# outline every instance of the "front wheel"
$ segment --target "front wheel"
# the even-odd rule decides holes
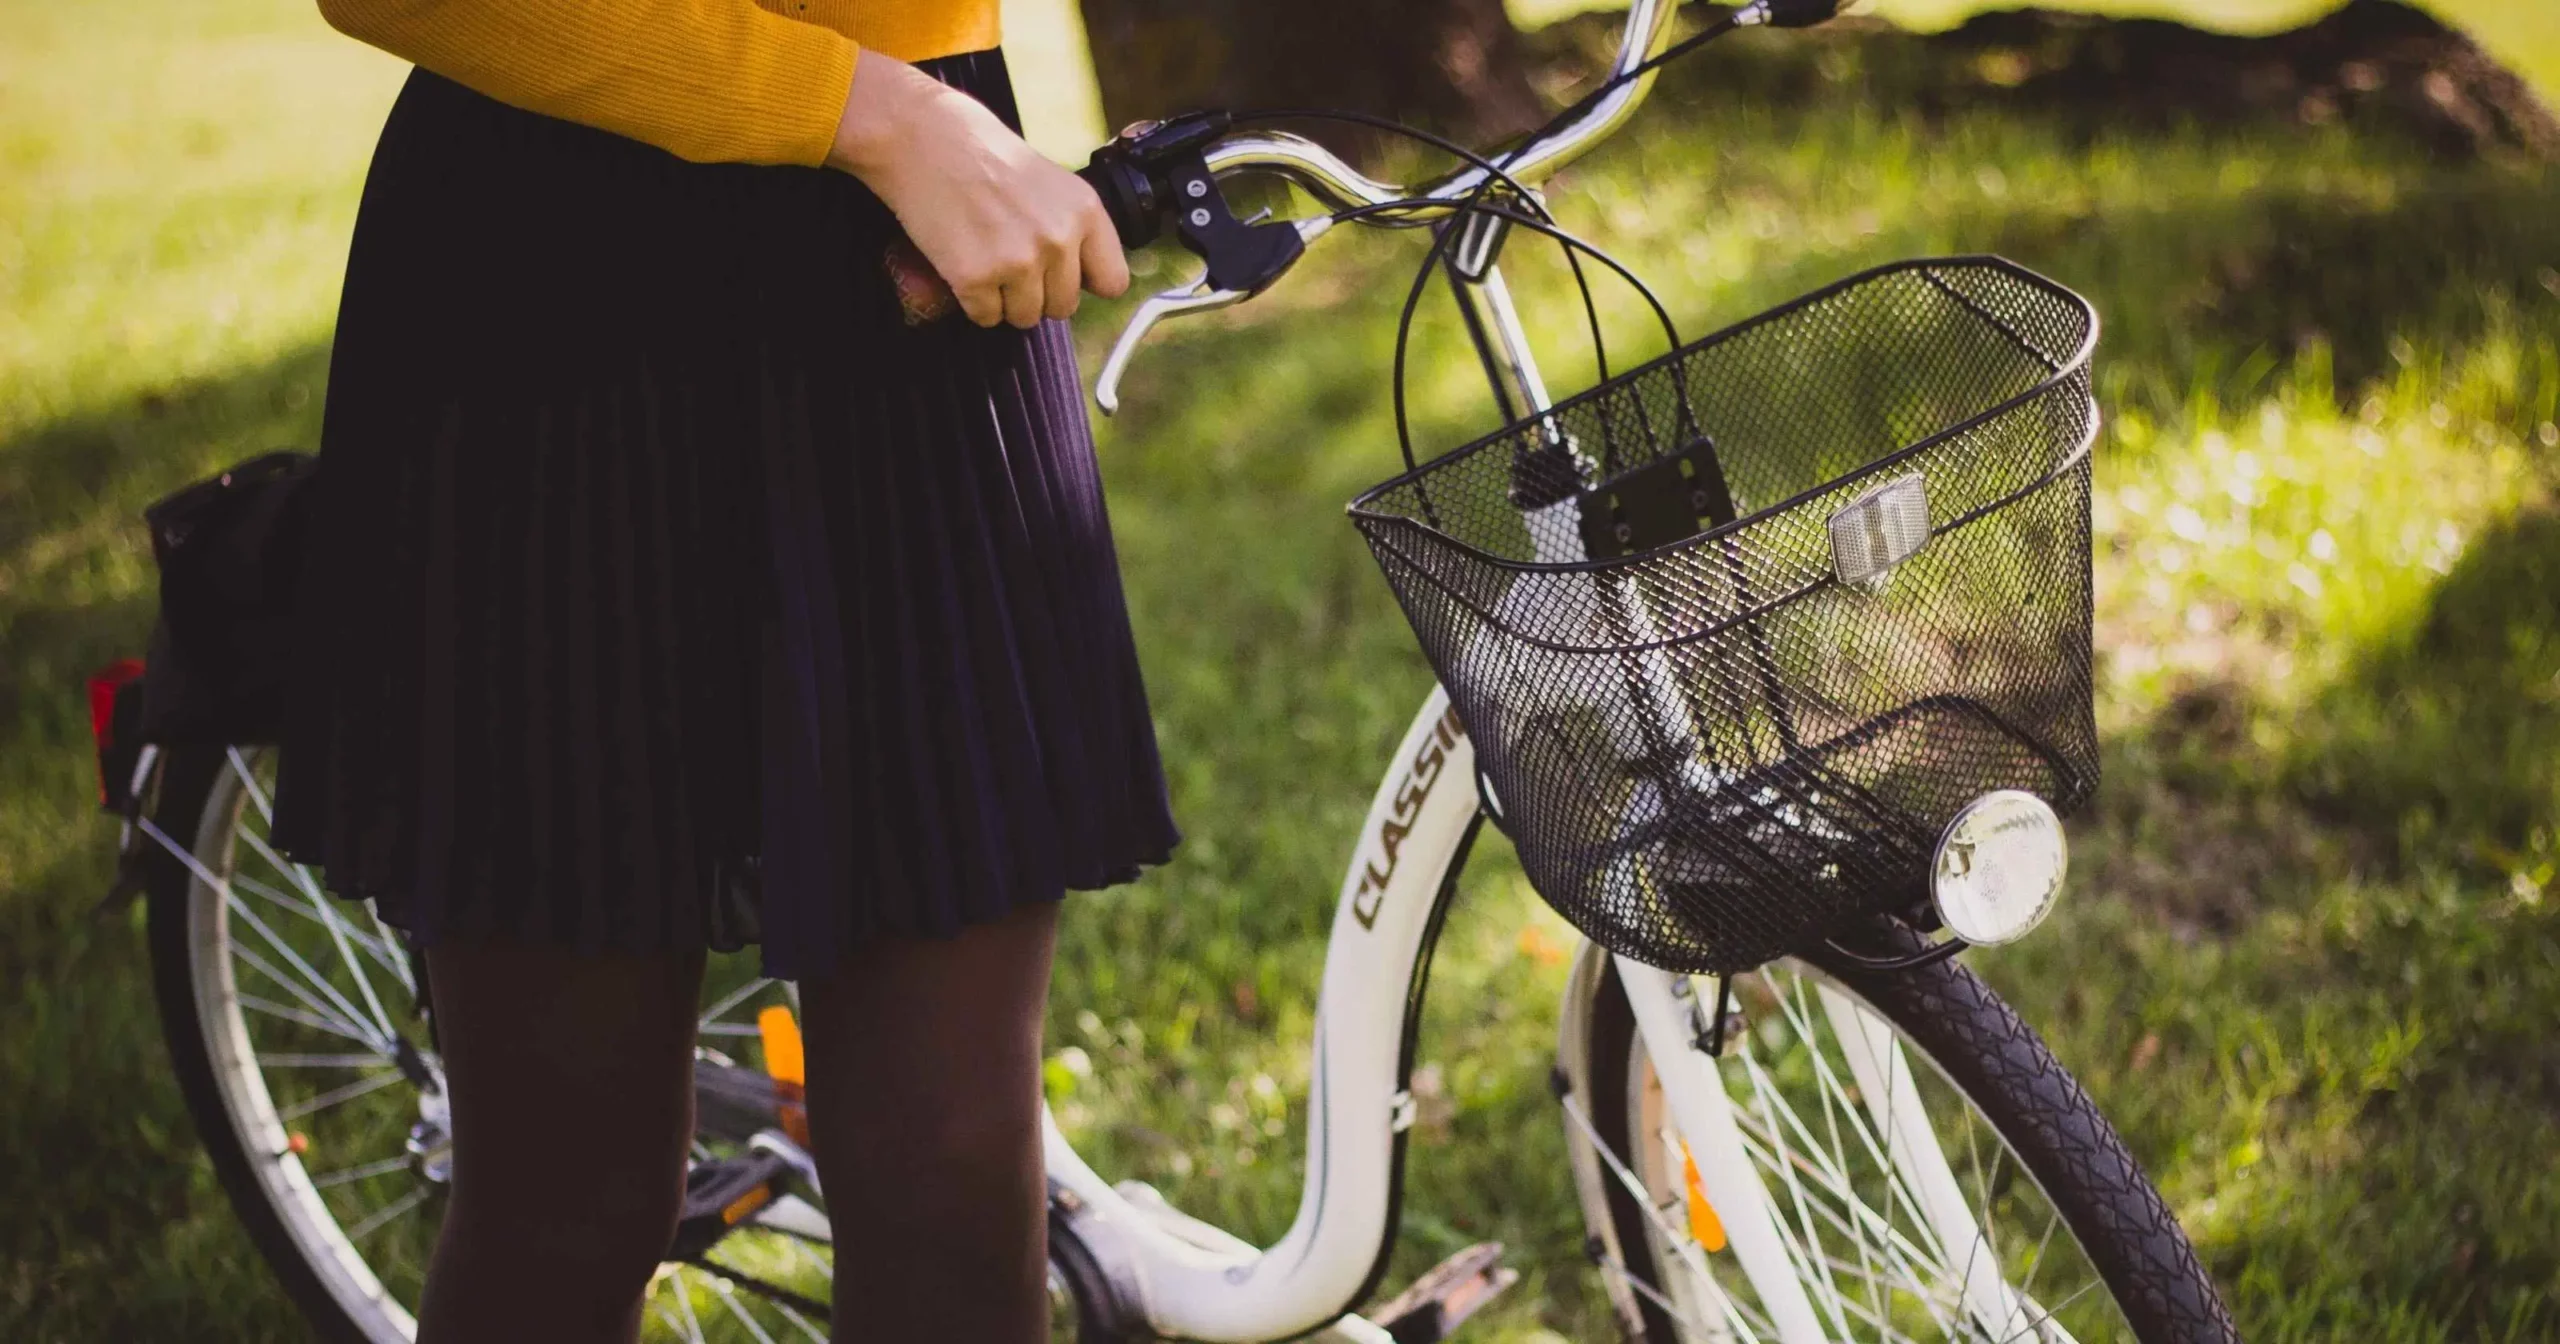
[[[1651,1344],[1711,1344],[1784,1338],[1772,1325],[1771,1296],[1802,1294],[1829,1340],[2140,1341],[2144,1344],[2237,1341],[2232,1322],[2182,1230],[2110,1125],[2030,1028],[1977,977],[1952,961],[1901,972],[1873,972],[1830,952],[1778,962],[1736,979],[1723,1057],[1690,1051],[1678,1066],[1717,1068],[1794,1271],[1790,1284],[1754,1284],[1731,1252],[1669,1113],[1661,1081],[1608,957],[1594,952],[1576,970],[1560,1078],[1590,1243],[1629,1339]],[[1700,1004],[1714,1002],[1714,982],[1701,980]]]

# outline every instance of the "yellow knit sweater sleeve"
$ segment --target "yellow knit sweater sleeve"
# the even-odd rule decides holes
[[[827,157],[858,60],[856,42],[841,31],[767,11],[752,0],[317,0],[324,17],[338,30],[505,103],[651,143],[690,161],[817,165]]]

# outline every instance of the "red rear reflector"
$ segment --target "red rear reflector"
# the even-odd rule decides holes
[[[116,661],[99,670],[88,679],[87,686],[92,732],[99,764],[99,797],[102,806],[109,806],[124,781],[110,781],[107,777],[107,761],[116,744],[114,740],[114,713],[117,696],[121,688],[143,676],[144,664],[141,659],[125,658]]]

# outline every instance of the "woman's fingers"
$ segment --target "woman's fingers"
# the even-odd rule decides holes
[[[1130,279],[1126,258],[1118,235],[1100,201],[1088,191],[1085,212],[1085,223],[1080,250],[1080,274],[1084,286],[1103,298],[1115,298],[1126,292]]]
[[[951,287],[964,316],[976,326],[991,327],[1007,318],[1006,300],[1000,283],[991,277],[965,284],[955,283]]]
[[[1002,289],[1002,320],[1015,327],[1026,330],[1036,326],[1045,314],[1045,292],[1043,279],[1037,271],[1025,271],[1005,283]]]
[[[1046,250],[1046,266],[1042,275],[1045,316],[1062,320],[1073,317],[1081,296],[1081,242],[1075,236],[1062,231],[1057,242]]]

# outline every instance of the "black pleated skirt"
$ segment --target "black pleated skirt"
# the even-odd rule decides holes
[[[827,170],[691,164],[634,141],[511,108],[421,70],[398,97],[366,181],[339,318],[301,599],[300,694],[282,744],[277,841],[418,938],[497,936],[603,949],[728,949],[757,941],[772,975],[823,976],[845,949],[877,936],[948,935],[1022,905],[1129,880],[1176,844],[1067,330],[905,326],[882,258],[896,224],[853,179]],[[984,52],[924,66],[1016,121],[1001,56]]]

